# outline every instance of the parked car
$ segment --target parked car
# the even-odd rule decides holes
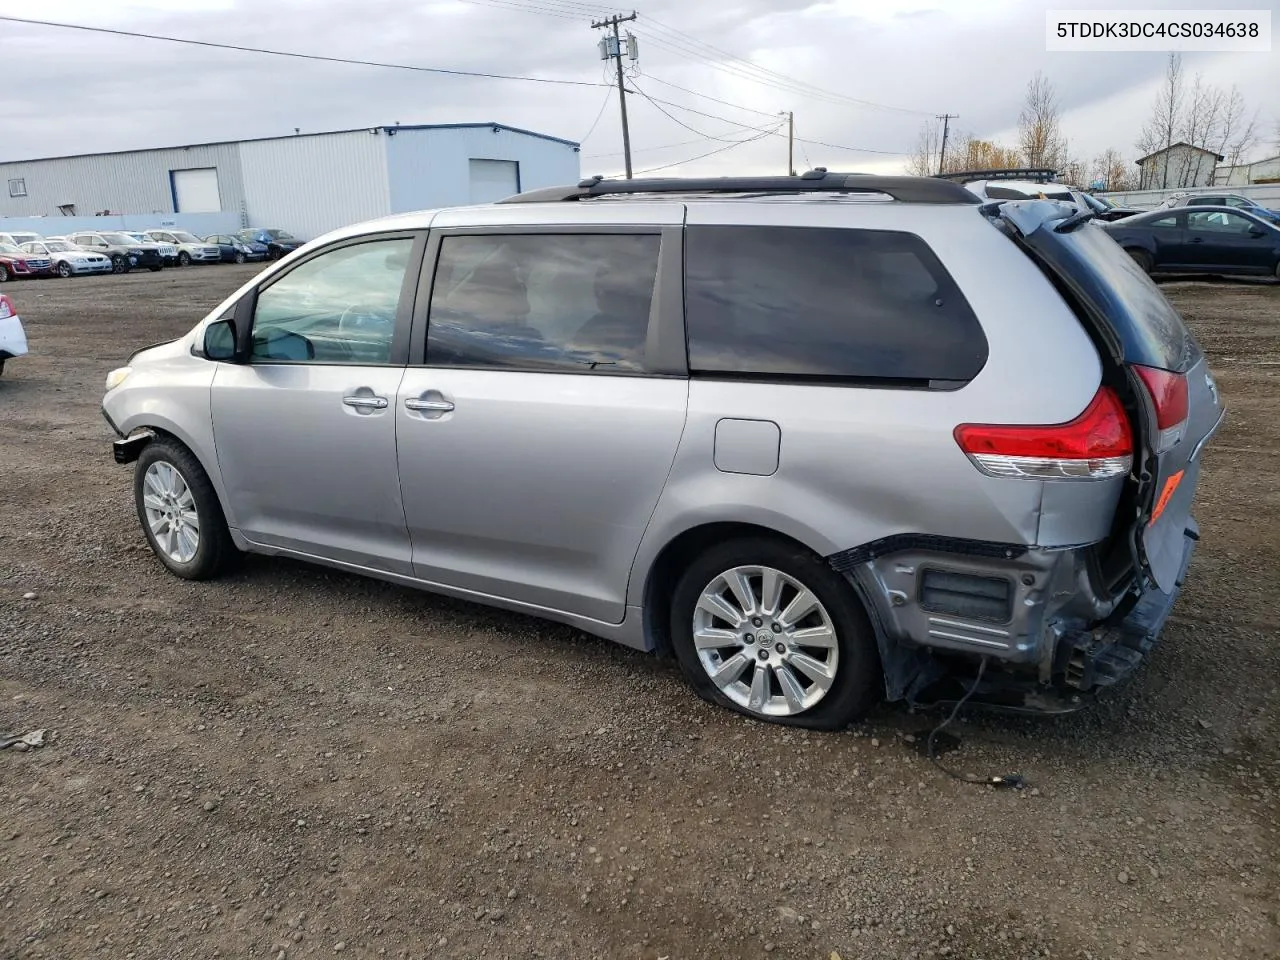
[[[1249,198],[1233,194],[1218,194],[1176,195],[1167,199],[1161,204],[1161,208],[1174,208],[1194,206],[1206,206],[1229,207],[1265,220],[1273,224],[1280,225],[1280,211],[1268,208]]]
[[[26,279],[52,275],[52,263],[47,257],[27,254],[19,247],[6,243],[0,243],[0,282],[5,282],[11,279]]]
[[[268,245],[255,240],[250,240],[234,235],[212,235],[205,238],[205,242],[219,247],[221,261],[241,263],[265,260],[268,255]]]
[[[964,171],[938,175],[938,179],[943,179],[962,184],[967,189],[982,200],[1004,200],[1045,199],[1078,202],[1074,188],[1056,181],[1056,172],[1050,169],[1036,168],[1018,168]]]
[[[157,240],[140,231],[120,231],[126,235],[133,238],[139,243],[148,244],[154,243],[158,246],[164,266],[169,267],[178,266],[178,248],[176,244]]]
[[[1163,208],[1102,226],[1146,272],[1201,272],[1225,275],[1274,275],[1280,279],[1280,228],[1242,209],[1226,207],[1197,207]]]
[[[144,234],[155,242],[170,244],[176,248],[176,260],[178,266],[186,266],[192,263],[216,263],[221,261],[221,251],[214,245],[210,244],[188,232],[179,230],[148,230]]]
[[[25,243],[44,239],[38,234],[30,232],[19,231],[17,232],[0,232],[0,243],[21,247]]]
[[[263,244],[268,248],[267,259],[272,260],[278,259],[302,246],[303,242],[286,231],[277,229],[247,228],[236,233],[240,238]]]
[[[1198,532],[1190,513],[1204,446],[1224,415],[1202,352],[1164,296],[1104,232],[1064,204],[1027,200],[984,205],[960,185],[935,179],[812,172],[802,177],[600,181],[530,193],[497,205],[419,213],[340,229],[249,281],[179,340],[139,351],[107,378],[103,405],[118,462],[136,462],[133,494],[144,534],[162,565],[193,581],[217,576],[239,550],[292,557],[557,620],[640,649],[672,651],[698,694],[755,718],[838,729],[885,697],[926,703],[940,683],[1027,709],[1066,709],[1133,672],[1151,646],[1177,596]]]
[[[13,302],[8,296],[0,294],[0,374],[2,374],[7,360],[28,354],[28,344],[24,329]]]
[[[79,232],[68,235],[67,240],[88,251],[106,256],[112,261],[114,273],[127,273],[134,267],[145,267],[156,273],[163,268],[163,254],[159,244],[143,242],[121,231],[103,231],[99,232]]]
[[[112,263],[109,257],[85,250],[65,240],[55,239],[48,239],[41,241],[24,243],[21,248],[24,253],[30,256],[48,259],[52,265],[52,272],[64,278],[82,274],[112,273]]]
[[[1148,211],[1138,208],[1119,205],[1107,197],[1084,193],[1079,193],[1079,201],[1083,202],[1084,207],[1093,211],[1096,219],[1105,222],[1109,222],[1140,214]]]

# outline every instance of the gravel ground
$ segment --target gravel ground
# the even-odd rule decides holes
[[[1204,538],[1164,642],[1136,681],[1080,715],[1039,722],[978,714],[959,724],[954,764],[969,772],[1023,772],[1035,789],[1003,793],[947,780],[919,756],[913,738],[937,719],[887,707],[860,728],[823,736],[754,723],[697,701],[671,664],[529,619],[290,562],[250,558],[236,575],[214,584],[189,584],[166,574],[146,548],[131,505],[129,469],[113,465],[98,408],[104,374],[137,347],[181,333],[256,268],[202,267],[145,275],[8,284],[29,330],[33,356],[12,362],[0,382],[0,731],[51,730],[44,749],[0,752],[0,958],[308,957],[787,958],[1280,957],[1277,581],[1280,576],[1280,286],[1181,282],[1165,287],[1206,346],[1231,413],[1208,453],[1198,508]]]

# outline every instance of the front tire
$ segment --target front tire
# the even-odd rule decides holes
[[[57,266],[57,272],[58,276],[65,279],[69,278],[73,275],[73,271],[70,265],[67,261],[60,261]]]
[[[151,265],[148,269],[152,272],[160,272],[163,268],[163,264],[157,264],[155,265]]]
[[[126,258],[120,255],[116,255],[112,257],[112,272],[115,274],[124,274],[130,271],[130,265]]]
[[[221,507],[209,478],[193,454],[173,439],[155,439],[144,448],[137,462],[134,485],[137,513],[150,546],[162,564],[178,577],[191,580],[214,579],[225,570],[236,554]]]
[[[1147,274],[1151,274],[1154,268],[1154,260],[1150,254],[1143,250],[1134,248],[1126,248],[1126,251],[1138,266]]]
[[[234,256],[234,262],[237,264],[244,264],[247,260],[246,255],[242,252],[236,252]]]
[[[188,253],[184,251],[179,253],[177,260],[178,267],[185,267],[190,265],[191,259]]]
[[[826,730],[840,729],[864,716],[883,698],[883,676],[873,631],[853,587],[818,557],[800,546],[769,537],[730,541],[707,550],[690,564],[674,590],[671,611],[671,634],[674,651],[687,680],[702,698],[762,721]]]
[[[0,283],[8,282],[9,278],[9,273],[7,268],[4,264],[0,264]]]

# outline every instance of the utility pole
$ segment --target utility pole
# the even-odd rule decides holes
[[[949,120],[958,118],[958,115],[952,115],[947,113],[936,117],[944,122],[944,129],[941,144],[938,174],[940,175],[944,173],[945,155],[949,132]]]
[[[616,73],[620,107],[626,179],[632,179],[632,167],[629,129],[625,96],[624,72],[622,59],[623,51],[619,29],[621,23],[637,20],[637,14],[633,11],[630,15],[625,17],[616,14],[609,18],[592,23],[592,29],[612,28],[612,43],[607,36],[601,43],[602,59],[614,58],[616,62]],[[633,50],[629,52],[631,59],[636,59]]]
[[[787,167],[789,176],[796,176],[796,171],[794,165],[794,115],[793,111],[787,111],[788,125],[788,158]]]

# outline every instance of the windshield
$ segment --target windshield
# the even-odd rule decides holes
[[[266,230],[265,233],[275,239],[285,241],[290,241],[294,239],[292,235],[286,231],[280,230]]]
[[[191,243],[202,243],[203,241],[188,232],[176,231],[172,234],[179,243],[193,244]]]
[[[11,255],[21,255],[23,251],[15,245],[0,242],[0,253]]]
[[[47,241],[45,245],[50,252],[73,252],[77,250],[75,246],[65,241]]]
[[[100,235],[109,243],[112,244],[130,246],[141,242],[136,238],[123,233],[104,233]]]

